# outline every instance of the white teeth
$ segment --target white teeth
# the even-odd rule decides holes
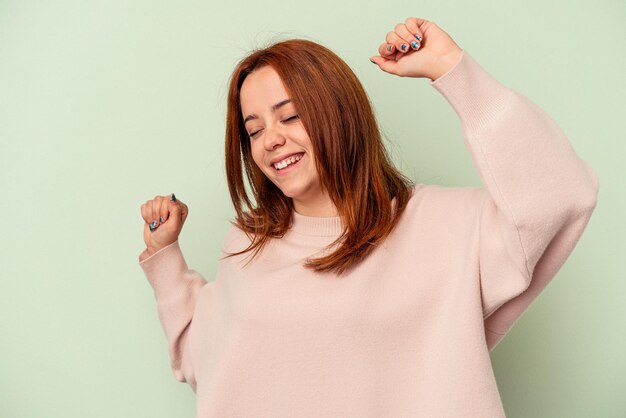
[[[278,170],[280,170],[287,167],[288,165],[292,164],[301,159],[301,155],[295,155],[297,156],[292,156],[285,159],[279,162],[274,164],[274,167]]]

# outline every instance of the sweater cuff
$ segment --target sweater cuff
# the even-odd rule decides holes
[[[179,241],[177,240],[149,256],[146,248],[142,251],[138,258],[139,265],[143,270],[146,277],[156,292],[168,291],[167,287],[175,287],[177,282],[184,273],[188,271],[188,267],[181,250],[179,246]]]
[[[464,128],[470,131],[475,131],[497,117],[515,93],[510,89],[499,82],[477,63],[467,51],[462,50],[461,57],[454,67],[434,81],[430,81],[430,85],[439,91],[451,105],[459,117]]]

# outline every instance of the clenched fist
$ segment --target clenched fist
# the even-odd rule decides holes
[[[141,215],[145,222],[143,235],[149,256],[153,254],[177,240],[182,228],[188,214],[188,207],[184,203],[177,199],[174,194],[164,196],[157,196],[141,205]]]
[[[420,18],[408,17],[403,24],[398,22],[393,31],[387,33],[385,43],[380,44],[378,51],[380,55],[369,58],[372,62],[376,64],[385,72],[403,77],[427,77],[433,81],[440,77],[452,68],[461,58],[462,48],[442,29],[433,22]]]

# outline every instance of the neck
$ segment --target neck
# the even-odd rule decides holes
[[[335,217],[339,216],[337,209],[330,198],[327,194],[323,194],[313,201],[310,200],[305,202],[293,199],[294,206],[294,210],[301,215],[313,217]]]

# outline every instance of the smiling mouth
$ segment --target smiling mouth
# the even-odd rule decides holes
[[[299,161],[303,158],[304,154],[305,153],[298,153],[300,154],[293,155],[277,163],[273,164],[272,165],[273,168],[279,172],[283,171],[287,171],[292,167],[296,165],[298,165]]]

